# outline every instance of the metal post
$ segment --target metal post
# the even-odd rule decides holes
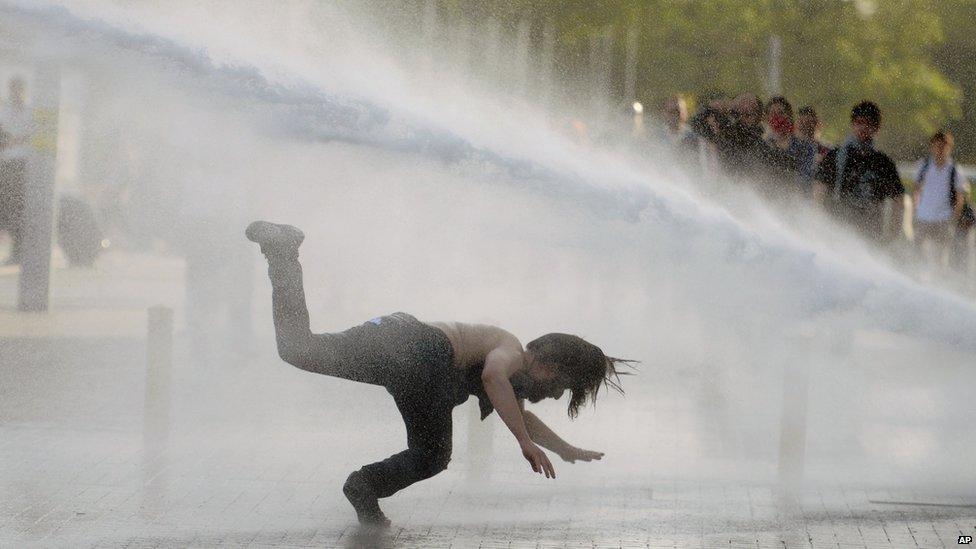
[[[60,68],[52,64],[42,64],[37,69],[33,85],[35,132],[33,139],[33,154],[28,163],[25,187],[25,209],[23,217],[21,259],[21,268],[19,282],[18,308],[23,311],[45,312],[49,307],[50,277],[58,129],[58,118],[60,106]]]
[[[637,68],[639,44],[639,30],[637,24],[633,24],[628,30],[626,40],[624,75],[624,99],[629,102],[637,100],[636,91]]]
[[[613,27],[608,26],[599,34],[590,35],[589,50],[590,84],[591,94],[590,101],[593,109],[599,112],[605,101],[609,96],[610,74],[610,56],[613,46]]]
[[[782,43],[781,38],[774,34],[770,39],[769,60],[767,88],[769,95],[779,95],[782,93],[781,84],[782,80],[781,75],[781,65]]]
[[[524,19],[518,22],[513,59],[515,63],[514,72],[515,81],[512,85],[512,90],[521,97],[529,97],[533,91],[530,88],[530,82],[532,73],[530,65],[531,51],[530,22]]]
[[[966,233],[966,289],[972,296],[976,291],[976,230],[970,229]]]

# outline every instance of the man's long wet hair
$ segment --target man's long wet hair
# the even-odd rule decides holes
[[[526,347],[539,362],[555,364],[562,375],[570,381],[571,398],[568,407],[569,418],[577,418],[579,410],[588,401],[594,403],[601,386],[607,386],[622,394],[624,394],[619,375],[629,375],[631,372],[620,372],[617,368],[617,364],[625,364],[632,367],[638,361],[607,357],[600,348],[574,335],[555,333],[550,333],[529,342]]]

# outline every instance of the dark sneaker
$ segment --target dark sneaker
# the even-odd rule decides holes
[[[287,251],[296,250],[304,240],[304,233],[295,226],[271,223],[266,221],[255,221],[248,225],[245,231],[246,238],[261,245],[262,252]]]
[[[343,488],[343,492],[356,511],[359,522],[363,525],[385,528],[392,524],[379,507],[378,500],[372,489],[358,470],[349,476]]]

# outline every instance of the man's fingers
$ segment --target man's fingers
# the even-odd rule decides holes
[[[555,478],[555,472],[551,462],[544,452],[540,452],[536,453],[526,454],[526,458],[529,460],[534,472],[546,475],[547,478]]]

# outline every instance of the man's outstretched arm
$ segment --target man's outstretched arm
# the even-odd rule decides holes
[[[535,443],[559,455],[561,455],[572,446],[562,439],[553,431],[540,419],[531,412],[522,408],[522,413],[525,425],[530,437]],[[520,407],[525,406],[520,400]]]
[[[517,440],[524,457],[531,464],[533,471],[545,474],[547,478],[555,478],[554,468],[545,453],[533,442],[528,432],[512,386],[508,378],[518,367],[520,359],[516,353],[502,349],[495,349],[487,355],[482,375],[482,382],[486,393],[498,414]]]
[[[524,401],[519,401],[526,428],[531,439],[539,445],[559,455],[564,461],[571,462],[578,460],[584,461],[599,460],[605,455],[601,452],[586,450],[573,446],[562,439],[538,417],[530,411],[524,410]]]

